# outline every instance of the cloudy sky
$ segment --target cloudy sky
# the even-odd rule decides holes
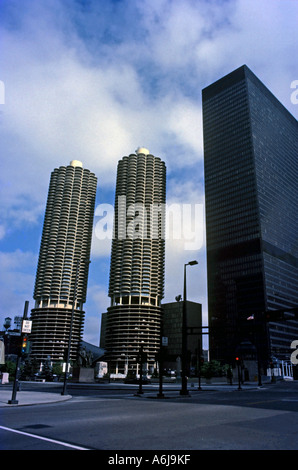
[[[189,204],[199,207],[204,203],[203,151],[201,89],[245,63],[253,71],[296,118],[298,114],[298,104],[291,98],[293,81],[298,80],[297,59],[297,32],[298,0],[0,0],[0,139],[1,145],[0,198],[0,314],[1,328],[5,318],[23,314],[24,303],[27,299],[33,309],[33,288],[50,174],[53,169],[77,159],[98,176],[98,187],[91,259],[84,339],[94,344],[99,342],[100,316],[109,305],[108,290],[110,239],[101,240],[97,229],[102,204],[113,205],[117,162],[140,146],[148,148],[151,153],[162,158],[167,165],[167,204]],[[169,235],[166,246],[166,268],[165,301],[174,301],[176,295],[183,293],[183,264],[196,258],[200,265],[188,268],[188,299],[203,303],[204,325],[207,320],[206,272],[204,224],[201,217],[193,215],[192,226],[184,226],[183,239],[176,240]],[[200,244],[188,244],[195,228],[200,234]]]

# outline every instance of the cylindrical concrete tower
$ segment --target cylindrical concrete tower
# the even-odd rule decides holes
[[[48,359],[55,361],[63,360],[68,343],[72,310],[74,305],[74,314],[70,358],[75,359],[81,338],[84,320],[83,304],[86,300],[86,296],[90,254],[97,179],[93,173],[83,167],[81,162],[74,160],[67,166],[62,166],[52,172],[49,187],[34,291],[35,307],[31,313],[32,324],[31,343],[31,355],[41,361]]]
[[[125,373],[130,369],[136,369],[137,357],[141,347],[147,355],[147,362],[150,367],[154,364],[159,347],[160,341],[161,300],[164,294],[165,231],[166,169],[164,162],[159,158],[151,155],[147,149],[139,148],[136,153],[124,156],[118,164],[115,201],[114,235],[112,245],[109,290],[111,305],[103,316],[102,329],[102,346],[106,349],[111,371]]]

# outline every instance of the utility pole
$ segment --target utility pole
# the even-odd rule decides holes
[[[18,389],[19,389],[19,380],[20,365],[22,353],[22,345],[25,334],[23,332],[23,324],[24,320],[27,320],[27,315],[28,311],[29,301],[25,301],[25,302],[22,325],[21,330],[20,342],[16,365],[15,375],[13,388],[11,400],[8,400],[8,404],[18,404],[18,400],[16,398]]]
[[[180,391],[180,395],[184,395],[188,396],[189,394],[187,387],[187,379],[186,375],[187,361],[187,311],[186,288],[186,266],[190,265],[190,267],[199,263],[195,260],[184,264],[184,278],[183,299],[183,303],[182,326],[182,373],[181,382],[182,386]]]

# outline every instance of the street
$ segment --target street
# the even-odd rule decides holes
[[[0,441],[2,450],[101,450],[118,452],[148,450],[155,451],[177,451],[182,452],[196,450],[298,450],[298,381],[282,382],[266,385],[260,388],[219,390],[190,390],[190,396],[179,396],[179,389],[165,390],[165,398],[157,398],[158,389],[147,386],[143,395],[136,397],[137,387],[98,386],[79,384],[68,384],[68,393],[73,397],[65,402],[49,404],[2,408],[1,412]],[[30,385],[25,383],[24,388],[59,391],[60,384],[34,384]]]

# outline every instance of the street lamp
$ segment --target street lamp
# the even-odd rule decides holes
[[[61,395],[65,395],[66,393],[67,384],[68,372],[68,367],[70,360],[70,355],[71,343],[73,326],[74,314],[75,306],[77,295],[77,289],[79,270],[80,265],[80,261],[78,258],[76,265],[76,274],[75,278],[74,291],[72,307],[71,318],[69,334],[68,343],[68,347],[66,353],[66,364],[65,371],[63,388],[61,394]],[[88,263],[92,262],[89,260],[85,260],[82,262]]]
[[[190,267],[199,263],[195,260],[194,260],[184,264],[184,282],[183,299],[183,303],[182,326],[182,378],[180,395],[188,395],[187,384],[186,370],[187,354],[187,315],[186,308],[187,310],[186,303],[186,266],[190,265]]]

